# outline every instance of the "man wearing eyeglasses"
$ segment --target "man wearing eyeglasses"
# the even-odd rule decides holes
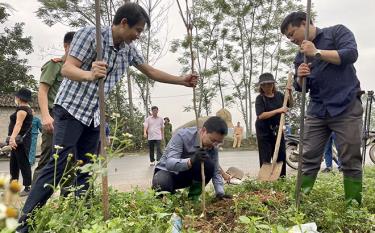
[[[203,125],[202,129],[197,129],[197,127],[185,128],[180,129],[174,134],[165,150],[165,151],[156,167],[152,183],[152,188],[158,191],[167,191],[174,194],[177,189],[185,188],[189,187],[189,192],[188,196],[193,200],[198,200],[202,191],[201,166],[200,165],[201,161],[205,163],[205,185],[212,179],[217,199],[230,198],[231,196],[224,193],[224,184],[220,169],[218,157],[218,151],[217,147],[224,139],[228,132],[228,126],[222,118],[214,116],[209,118]]]

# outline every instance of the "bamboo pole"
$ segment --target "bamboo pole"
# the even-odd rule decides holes
[[[300,123],[300,129],[299,148],[299,152],[298,169],[296,187],[295,193],[296,197],[296,205],[297,211],[299,210],[301,198],[302,175],[302,161],[303,151],[304,123],[305,113],[306,91],[306,77],[305,77],[301,79],[302,83],[302,97],[301,102],[302,102],[301,106]],[[309,30],[311,10],[311,0],[307,0],[306,20],[305,33],[305,40],[309,40]],[[306,54],[305,56],[304,54],[304,63],[308,63]]]
[[[107,165],[107,159],[108,161],[107,155],[105,149],[106,144],[105,129],[105,105],[104,82],[104,78],[99,80],[99,87],[98,91],[99,99],[100,121],[100,155],[104,157],[103,168],[106,169]],[[96,50],[97,54],[96,61],[102,61],[102,41],[101,32],[100,9],[100,0],[95,0],[95,5],[96,27]],[[103,212],[104,220],[108,220],[109,216],[109,205],[108,182],[108,177],[106,172],[102,176],[102,192]]]

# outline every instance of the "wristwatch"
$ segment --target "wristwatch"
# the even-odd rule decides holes
[[[319,49],[317,49],[314,55],[315,58],[320,59],[321,59],[321,50]]]

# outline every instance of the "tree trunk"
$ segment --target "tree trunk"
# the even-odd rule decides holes
[[[132,131],[134,127],[132,126],[134,126],[133,122],[134,118],[134,114],[133,109],[134,111],[132,96],[132,84],[131,79],[130,70],[128,67],[127,72],[127,78],[128,86],[127,84],[128,90],[129,108],[129,129]],[[135,132],[131,132],[132,134]]]

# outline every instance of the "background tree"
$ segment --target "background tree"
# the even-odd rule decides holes
[[[146,63],[152,65],[156,65],[159,59],[165,55],[167,51],[168,31],[168,13],[172,3],[171,1],[161,0],[139,0],[138,3],[145,9],[148,14],[150,18],[151,23],[151,27],[146,31],[142,34],[138,44]],[[142,73],[137,70],[132,68],[131,72],[134,76],[136,86],[144,108],[144,113],[145,117],[148,117],[149,112],[151,105],[151,89],[154,85],[155,81],[148,78]]]
[[[23,58],[20,58],[20,55],[27,55],[33,52],[33,49],[31,41],[31,37],[25,36],[23,31],[24,23],[15,23],[13,27],[5,26],[9,15],[6,10],[12,10],[11,6],[2,2],[0,5],[0,25],[1,29],[0,38],[0,93],[5,94],[14,92],[23,86],[35,91],[37,86],[37,83],[33,75],[28,74],[31,67],[27,65],[27,59]]]
[[[226,85],[221,78],[222,71],[220,58],[221,51],[218,43],[220,39],[221,28],[224,17],[221,7],[218,6],[221,0],[202,0],[194,2],[194,7],[192,10],[193,20],[193,37],[194,55],[196,59],[196,65],[200,78],[196,90],[197,100],[197,112],[198,116],[205,115],[210,115],[212,111],[212,101],[217,95],[217,89],[219,89],[223,107],[225,106],[224,95],[221,89]],[[177,39],[172,41],[171,52],[181,54],[178,60],[183,66],[182,72],[188,72],[190,69],[189,59],[190,55],[189,46],[189,36],[182,39]],[[185,111],[191,111],[193,107],[189,105],[185,107]]]

